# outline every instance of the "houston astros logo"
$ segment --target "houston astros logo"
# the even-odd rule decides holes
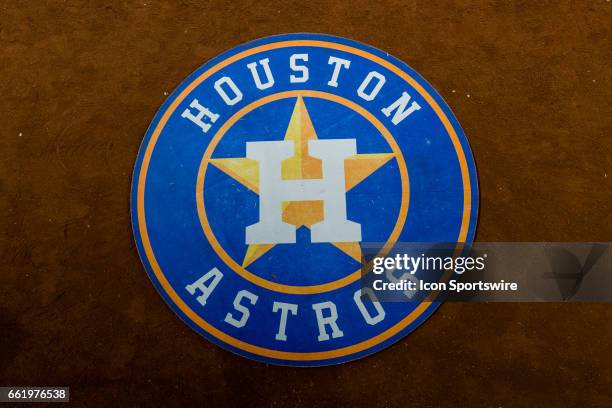
[[[135,167],[132,192],[132,220],[139,253],[153,283],[172,309],[198,333],[233,352],[266,362],[291,365],[324,365],[353,360],[383,349],[418,327],[440,304],[434,296],[419,302],[380,302],[372,291],[360,289],[361,244],[369,242],[392,244],[399,242],[470,242],[474,235],[478,202],[476,174],[468,142],[449,108],[430,85],[404,63],[368,46],[337,37],[309,34],[268,37],[230,50],[196,70],[165,102],[148,130]]]

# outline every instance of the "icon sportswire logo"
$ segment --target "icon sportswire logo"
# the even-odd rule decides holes
[[[165,102],[153,120],[143,142],[135,168],[132,191],[132,220],[139,253],[152,282],[172,309],[195,330],[213,342],[236,353],[265,362],[298,366],[334,364],[359,358],[385,348],[419,326],[440,304],[434,296],[419,303],[384,303],[359,285],[363,242],[471,242],[475,232],[478,197],[475,168],[467,140],[448,106],[429,84],[404,63],[372,47],[341,38],[316,34],[290,34],[261,39],[221,54],[191,74]]]

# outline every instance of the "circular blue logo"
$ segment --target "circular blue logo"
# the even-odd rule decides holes
[[[377,49],[343,38],[314,34],[293,34],[264,38],[233,49],[208,62],[187,78],[162,106],[149,127],[138,156],[132,184],[132,216],[134,233],[140,257],[153,283],[170,307],[192,328],[216,344],[241,355],[269,363],[302,366],[330,365],[356,359],[383,349],[419,326],[438,307],[440,300],[428,298],[421,302],[380,302],[373,293],[361,293],[361,244],[371,242],[393,245],[398,242],[471,242],[475,231],[478,203],[476,170],[467,140],[452,112],[435,90],[406,64]]]

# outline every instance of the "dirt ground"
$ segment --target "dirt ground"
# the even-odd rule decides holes
[[[327,368],[303,369],[270,366],[240,358],[206,341],[181,322],[157,294],[138,258],[132,236],[129,208],[131,174],[140,143],[152,117],[167,95],[195,68],[232,46],[267,35],[291,32],[319,32],[349,37],[388,51],[420,72],[448,102],[468,135],[478,167],[481,198],[478,241],[612,241],[612,168],[610,36],[611,1],[484,1],[470,2],[392,1],[208,1],[32,1],[0,0],[0,385],[70,385],[73,403],[90,406],[193,406],[326,406],[521,407],[612,407],[612,304],[445,304],[423,326],[392,347],[360,361]]]

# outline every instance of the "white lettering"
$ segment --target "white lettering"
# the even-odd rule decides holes
[[[290,75],[290,83],[303,83],[308,81],[309,77],[309,71],[307,66],[303,65],[297,65],[296,63],[298,60],[307,62],[309,58],[308,54],[293,54],[290,58],[290,67],[293,71],[297,72],[301,72],[301,76]]]
[[[411,98],[407,92],[403,92],[401,97],[387,107],[382,109],[383,114],[388,117],[390,116],[393,110],[395,110],[395,113],[392,119],[392,124],[397,125],[398,124],[411,114],[416,111],[421,109],[420,105],[416,102],[413,102],[407,110],[406,108]]]
[[[243,97],[242,93],[230,77],[223,77],[218,80],[214,83],[214,88],[224,101],[227,105],[232,106],[239,102]],[[231,98],[222,87],[223,84],[226,84],[233,93],[235,95]]]
[[[258,63],[254,62],[247,64],[247,66],[251,72],[252,75],[255,82],[256,87],[261,90],[267,89],[273,86],[275,82],[270,69],[269,64],[269,58],[259,60],[259,64],[263,67],[266,78],[266,83],[262,83],[261,79],[257,70],[257,64]]]
[[[201,305],[205,305],[209,296],[217,286],[223,275],[217,268],[213,268],[193,283],[185,287],[188,292],[193,296],[195,292],[197,288],[201,293],[196,299]],[[206,284],[209,280],[213,280],[208,285]]]
[[[330,338],[326,331],[326,326],[328,326],[332,329],[331,337],[336,338],[343,337],[343,332],[339,328],[336,322],[338,316],[336,307],[334,303],[329,301],[311,305],[314,311],[315,311],[319,330],[318,340],[319,342],[329,340]],[[323,315],[323,309],[329,309],[329,316],[325,317]]]
[[[188,119],[201,128],[205,134],[210,128],[211,124],[203,121],[203,118],[208,117],[211,123],[216,122],[220,115],[212,113],[208,108],[201,105],[197,99],[193,99],[189,106],[199,111],[194,115],[189,109],[185,109],[181,115],[181,117]]]
[[[241,299],[246,298],[253,306],[257,302],[258,296],[246,290],[240,290],[237,294],[234,300],[233,305],[236,311],[241,313],[240,319],[236,319],[228,312],[224,320],[229,324],[237,328],[241,328],[245,326],[249,317],[250,317],[250,312],[248,308],[241,304]]]
[[[380,303],[378,299],[371,288],[365,287],[357,290],[354,294],[354,300],[366,322],[370,325],[374,325],[378,323],[384,319],[386,314]],[[372,304],[376,310],[376,316],[371,316],[364,303],[362,299],[364,295],[370,298]]]
[[[328,84],[330,86],[335,87],[339,86],[337,81],[340,73],[341,68],[349,69],[351,61],[336,57],[330,56],[328,61],[328,65],[334,65],[332,76]]]
[[[293,304],[275,301],[273,304],[273,312],[275,313],[281,311],[278,333],[276,334],[275,339],[281,341],[287,341],[286,330],[287,320],[288,316],[288,312],[295,316],[297,314],[298,306],[297,304]]]
[[[381,74],[375,71],[370,71],[359,87],[357,92],[359,96],[363,99],[367,101],[371,101],[375,98],[386,81],[386,78]],[[377,81],[370,93],[366,93],[366,89],[370,83],[374,79],[378,80]]]

